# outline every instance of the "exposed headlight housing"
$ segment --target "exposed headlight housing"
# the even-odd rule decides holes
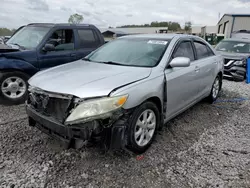
[[[90,100],[81,102],[71,113],[68,117],[65,122],[65,124],[74,124],[82,122],[85,120],[95,119],[99,117],[104,118],[110,117],[112,114],[112,112],[122,107],[125,103],[127,101],[128,95],[124,95],[122,96],[108,97],[97,99]]]
[[[239,61],[235,61],[234,64],[234,65],[239,66],[245,65],[244,64],[244,60],[237,60]]]

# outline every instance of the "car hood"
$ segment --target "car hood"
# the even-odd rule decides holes
[[[250,52],[249,54],[243,53],[233,53],[220,51],[216,51],[226,59],[240,60],[250,57]]]
[[[87,98],[99,96],[105,96],[109,95],[112,90],[116,89],[135,82],[146,78],[150,75],[152,68],[133,67],[114,65],[110,65],[101,63],[97,63],[80,60],[60,66],[49,69],[39,72],[35,75],[29,80],[29,84],[34,87],[36,87],[49,92],[73,95],[80,98]]]
[[[19,51],[19,48],[15,48],[14,46],[10,46],[5,44],[0,44],[0,56],[2,52],[3,53],[14,52]]]

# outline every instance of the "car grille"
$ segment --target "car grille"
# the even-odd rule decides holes
[[[224,63],[225,65],[230,61],[232,60],[230,59],[224,59]]]
[[[60,98],[54,97],[50,97],[50,96],[46,94],[34,93],[30,93],[27,102],[30,106],[38,112],[42,114],[47,116],[52,117],[61,123],[63,123],[67,114],[67,111],[70,105],[71,101],[70,99]]]

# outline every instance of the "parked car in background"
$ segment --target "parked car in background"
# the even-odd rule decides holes
[[[237,38],[246,39],[250,40],[250,30],[241,30],[233,32],[231,38]]]
[[[235,37],[237,38],[231,38],[222,40],[215,48],[217,52],[219,52],[224,58],[224,66],[225,68],[224,73],[224,77],[226,77],[232,79],[236,81],[243,81],[246,77],[246,64],[247,60],[250,56],[250,39],[245,39],[239,38]]]
[[[78,147],[85,141],[98,137],[110,148],[122,148],[126,147],[135,152],[143,152],[150,146],[157,131],[168,121],[201,100],[206,98],[211,102],[215,101],[221,88],[223,71],[223,58],[214,51],[208,43],[199,37],[185,35],[156,34],[152,35],[133,35],[119,38],[109,42],[81,60],[37,73],[29,81],[29,95],[26,107],[30,126],[36,126],[43,131],[64,141],[70,146]]]
[[[26,98],[28,85],[27,81],[30,77],[39,71],[42,70],[81,59],[100,46],[104,44],[104,40],[99,30],[95,26],[91,25],[53,24],[35,23],[20,27],[17,31],[6,43],[6,45],[0,45],[0,96],[3,100],[13,104],[23,103]]]
[[[4,44],[4,38],[2,37],[0,37],[0,44]]]
[[[4,36],[4,43],[6,43],[11,37],[12,36]]]

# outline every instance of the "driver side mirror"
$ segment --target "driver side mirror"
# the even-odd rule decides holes
[[[51,51],[55,51],[55,46],[52,44],[47,44],[49,43],[45,44],[45,45],[42,50],[45,52]]]
[[[190,65],[190,59],[186,57],[177,57],[173,59],[172,60],[169,65],[173,68],[176,67],[189,67]]]

